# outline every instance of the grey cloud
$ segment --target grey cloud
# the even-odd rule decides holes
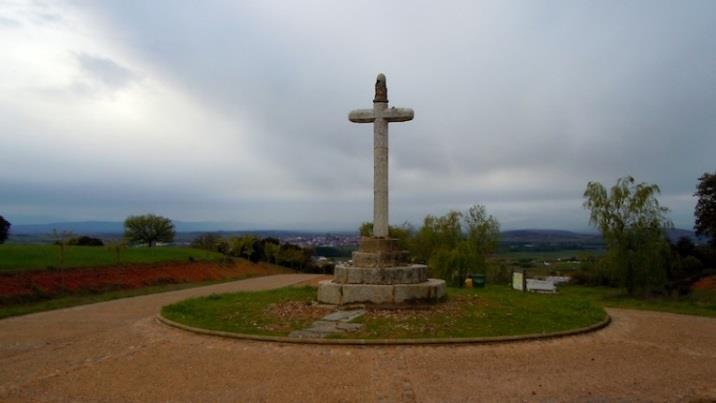
[[[224,144],[225,148],[247,149],[262,163],[252,173],[236,172],[221,179],[229,185],[243,174],[260,178],[268,167],[280,173],[269,178],[275,187],[300,193],[300,201],[257,196],[247,187],[239,195],[219,194],[195,199],[214,206],[216,215],[241,212],[276,224],[295,222],[293,214],[300,210],[303,222],[356,223],[369,218],[372,174],[372,131],[369,125],[350,124],[345,117],[351,109],[370,107],[374,74],[387,73],[391,104],[415,108],[415,121],[391,125],[391,199],[394,219],[417,221],[426,213],[436,214],[477,202],[484,203],[509,225],[586,228],[587,217],[581,208],[581,196],[587,181],[597,180],[609,185],[625,174],[660,185],[678,226],[691,227],[693,202],[676,196],[692,193],[699,174],[712,170],[716,139],[716,53],[713,49],[715,3],[707,0],[676,4],[667,0],[600,3],[581,1],[500,2],[454,1],[442,6],[426,2],[397,3],[371,2],[358,4],[339,2],[208,3],[200,9],[179,4],[164,7],[154,2],[109,1],[85,5],[124,47],[158,70],[162,78],[191,96],[197,103],[230,122],[251,122],[251,130]],[[140,78],[119,62],[79,51],[76,58],[88,76],[112,89],[123,88]],[[191,181],[198,194],[222,191],[208,179]],[[203,173],[212,161],[187,161]],[[176,212],[193,213],[176,202]],[[204,141],[220,141],[207,132]]]
[[[74,55],[82,69],[86,73],[94,79],[102,83],[111,89],[120,89],[127,86],[133,82],[138,80],[139,76],[130,70],[122,66],[111,59],[92,55],[80,52]]]

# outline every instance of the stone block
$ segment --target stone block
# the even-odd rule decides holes
[[[329,304],[333,304],[337,305],[342,303],[341,300],[342,292],[341,285],[334,282],[330,280],[325,280],[320,282],[319,282],[317,298],[319,302]]]
[[[399,266],[407,261],[408,252],[402,251],[378,252],[364,252],[359,250],[352,253],[352,257],[354,266],[370,268]]]
[[[437,301],[444,297],[446,293],[446,284],[444,280],[436,279],[428,279],[427,281],[415,284],[399,284],[395,285],[394,299],[394,303],[398,304],[403,303],[424,301],[425,302],[430,302]]]
[[[428,279],[427,281],[411,284],[395,284],[391,285],[369,284],[342,284],[327,280],[319,282],[318,297],[319,302],[336,305],[355,304],[363,303],[381,305],[391,305],[415,302],[437,302],[445,296],[446,292],[445,281],[437,279]]]
[[[394,286],[390,285],[358,284],[342,284],[342,296],[341,303],[344,304],[362,303],[385,304],[389,304],[393,303],[393,290]]]
[[[394,267],[376,268],[372,268],[349,266],[339,265],[335,267],[334,276],[334,282],[345,284],[381,284],[385,285],[394,284],[410,284],[423,282],[427,280],[427,266],[423,265],[414,265]]]
[[[393,252],[400,251],[399,241],[398,239],[386,238],[362,237],[359,246],[359,250],[363,252]]]

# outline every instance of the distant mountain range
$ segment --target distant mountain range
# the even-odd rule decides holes
[[[500,240],[504,243],[593,243],[597,244],[603,242],[601,235],[598,233],[579,233],[570,231],[562,230],[528,229],[518,230],[502,231]],[[684,229],[674,228],[666,231],[667,236],[671,241],[676,241],[680,238],[685,237],[692,239],[694,241],[705,241],[705,239],[697,237],[693,231]]]
[[[79,234],[115,234],[124,232],[123,222],[103,221],[83,221],[79,222],[61,222],[44,224],[12,225],[10,230],[11,234],[20,235],[37,235],[50,234],[55,230],[59,232],[63,231],[67,231]],[[191,222],[173,221],[177,232],[203,232],[223,230],[226,231],[234,231],[243,228],[247,227],[240,223],[200,222]]]
[[[597,233],[581,233],[563,230],[539,229],[504,230],[501,234],[501,242],[506,243],[561,243],[598,244],[602,243],[601,235]],[[45,224],[15,225],[11,226],[11,235],[45,235],[50,234],[54,231],[69,231],[76,234],[118,234],[123,232],[123,223],[111,221],[84,221],[80,222],[61,222]],[[192,222],[174,221],[176,231],[180,233],[219,232],[249,232],[269,235],[281,233],[312,234],[326,233],[328,231],[288,231],[251,229],[242,223],[200,222]],[[668,237],[674,241],[682,237],[688,237],[694,240],[698,240],[693,231],[675,228],[667,231]],[[347,233],[352,231],[331,231],[334,232]]]
[[[504,242],[540,243],[549,242],[559,243],[570,242],[594,242],[598,243],[602,242],[602,238],[600,234],[596,233],[591,234],[574,232],[565,230],[526,229],[512,230],[501,232],[501,241]]]

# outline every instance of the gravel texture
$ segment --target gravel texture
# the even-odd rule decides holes
[[[246,341],[203,336],[164,326],[153,319],[161,306],[193,296],[219,292],[273,288],[311,279],[310,275],[295,274],[271,276],[161,294],[156,294],[0,320],[0,401],[333,401],[340,402],[549,401],[713,401],[716,397],[716,319],[663,313],[608,309],[614,323],[596,333],[551,340],[488,345],[378,347],[301,345]]]

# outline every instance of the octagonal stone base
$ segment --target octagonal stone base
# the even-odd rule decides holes
[[[359,267],[342,265],[336,265],[334,273],[334,282],[345,284],[377,284],[382,285],[422,283],[428,279],[427,266],[425,265],[412,264],[403,266],[378,268]]]
[[[338,283],[332,280],[320,281],[318,289],[318,302],[337,305],[356,304],[361,303],[381,305],[389,305],[426,302],[438,302],[446,295],[446,285],[444,280],[436,279],[429,279],[423,282],[410,284],[391,284],[387,285],[375,284],[358,284]]]

